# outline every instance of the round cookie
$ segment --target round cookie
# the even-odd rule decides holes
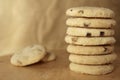
[[[108,54],[114,51],[114,46],[82,46],[72,45],[68,45],[67,50],[68,52],[72,54],[76,54],[89,55],[97,55],[104,54]]]
[[[113,29],[92,29],[84,28],[80,28],[68,27],[67,32],[65,32],[69,35],[74,36],[82,36],[86,37],[97,36],[101,36],[99,37],[106,36],[113,36],[115,32],[114,31]]]
[[[56,59],[56,55],[53,53],[47,53],[47,54],[42,60],[43,62],[47,62],[52,61]]]
[[[77,17],[89,17],[92,18],[90,17],[95,18],[112,18],[116,15],[115,14],[112,10],[106,8],[100,7],[73,7],[75,8],[71,8],[66,11],[66,15],[68,16]]]
[[[73,71],[79,73],[87,74],[94,75],[100,75],[107,74],[113,71],[114,67],[112,64],[102,65],[95,66],[89,65],[83,65],[72,63],[70,63],[69,67],[71,71]]]
[[[106,64],[111,63],[116,59],[117,55],[114,53],[110,53],[112,54],[102,55],[88,55],[90,56],[86,55],[78,55],[70,54],[69,56],[69,60],[74,63],[83,64],[96,65],[100,64],[98,65],[102,64]]]
[[[116,21],[112,19],[95,19],[81,18],[68,18],[66,21],[66,25],[75,27],[79,27],[90,28],[114,28],[115,24],[116,26]]]
[[[11,64],[15,65],[16,66],[25,66],[36,63],[43,59],[45,57],[46,53],[46,52],[45,48],[41,45],[32,45],[34,46],[29,46],[15,53],[11,58]]]
[[[115,41],[114,37],[78,37],[67,35],[65,38],[66,43],[78,45],[103,45],[114,44],[116,40]]]

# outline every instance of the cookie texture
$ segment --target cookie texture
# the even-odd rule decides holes
[[[33,46],[29,46],[15,53],[11,58],[11,64],[15,65],[16,66],[25,66],[36,63],[37,62],[38,62],[44,58],[46,54],[46,52],[45,48],[41,45],[31,45]]]
[[[113,71],[114,67],[112,64],[102,65],[95,66],[89,65],[83,65],[72,63],[70,63],[69,67],[71,71],[73,71],[79,73],[87,74],[94,75],[100,75],[107,74]]]
[[[66,34],[73,36],[81,36],[86,37],[90,37],[94,36],[92,37],[96,36],[100,37],[105,36],[113,36],[115,32],[114,31],[113,29],[92,29],[84,28],[80,28],[68,27]]]
[[[114,67],[112,63],[116,60],[117,56],[115,52],[114,51],[114,47],[113,45],[116,41],[114,37],[113,37],[115,33],[114,28],[116,24],[116,21],[113,19],[115,15],[114,11],[111,10],[111,9],[100,7],[89,7],[85,6],[87,7],[76,7],[70,8],[66,11],[66,15],[69,17],[66,21],[66,25],[68,26],[66,33],[65,42],[68,43],[67,50],[68,53],[70,53],[69,56],[70,65],[69,66],[70,70],[76,72],[86,74],[94,75],[98,75],[107,74],[113,71]]]
[[[71,8],[66,11],[66,15],[68,16],[77,17],[88,17],[101,18],[113,18],[115,15],[115,13],[110,9],[105,8],[101,7],[89,7],[85,6],[87,7],[77,7]]]
[[[65,38],[66,43],[80,45],[104,45],[113,44],[117,41],[113,38],[115,37],[79,37],[71,36],[67,35]]]
[[[72,54],[76,54],[89,55],[95,55],[108,54],[113,52],[114,50],[114,46],[82,46],[72,45],[68,45],[67,47],[67,51]]]
[[[56,59],[56,55],[53,53],[47,53],[47,54],[42,60],[43,62],[47,62],[52,61]]]
[[[79,27],[90,28],[114,28],[116,24],[116,21],[112,19],[95,19],[81,18],[68,18],[66,21],[66,25],[75,27]]]
[[[70,54],[69,59],[71,62],[81,64],[88,64],[92,65],[105,64],[112,63],[116,58],[118,56],[114,53],[110,53],[112,54],[102,55],[94,55],[90,56],[84,55],[78,55]]]

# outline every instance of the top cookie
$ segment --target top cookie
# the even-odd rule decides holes
[[[106,8],[100,7],[74,7],[76,8],[71,8],[66,11],[66,15],[74,17],[90,17],[93,18],[91,17],[96,18],[112,18],[116,15],[115,14],[112,10]]]

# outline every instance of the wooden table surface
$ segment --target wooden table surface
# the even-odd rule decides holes
[[[98,76],[94,76],[81,74],[70,71],[68,65],[69,65],[68,56],[69,54],[64,50],[60,50],[52,51],[57,54],[57,58],[56,61],[45,63],[40,62],[36,64],[30,66],[24,67],[16,67],[10,64],[10,56],[2,57],[0,59],[0,80],[120,80],[120,63],[119,52],[120,47],[118,47],[116,51],[116,52],[118,55],[118,57],[116,61],[115,62],[115,68],[114,72],[113,72],[110,74]]]

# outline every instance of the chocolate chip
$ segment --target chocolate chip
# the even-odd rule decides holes
[[[86,27],[87,27],[91,24],[89,23],[85,23],[83,24],[85,28]]]
[[[38,51],[42,52],[41,48],[40,50],[39,48]]]
[[[16,61],[20,64],[22,64],[22,62],[18,60]]]
[[[100,33],[100,36],[104,36],[104,32],[102,30]]]
[[[69,11],[74,11],[72,9]]]
[[[107,50],[106,46],[105,48],[104,46],[104,52],[108,51]]]
[[[76,42],[78,38],[76,37],[75,37],[71,39],[73,40],[71,41]]]
[[[113,26],[113,24],[111,24],[111,29]]]
[[[83,10],[79,10],[78,13],[82,13],[83,15],[84,11]]]
[[[86,35],[87,37],[91,37],[91,33],[87,33]]]

